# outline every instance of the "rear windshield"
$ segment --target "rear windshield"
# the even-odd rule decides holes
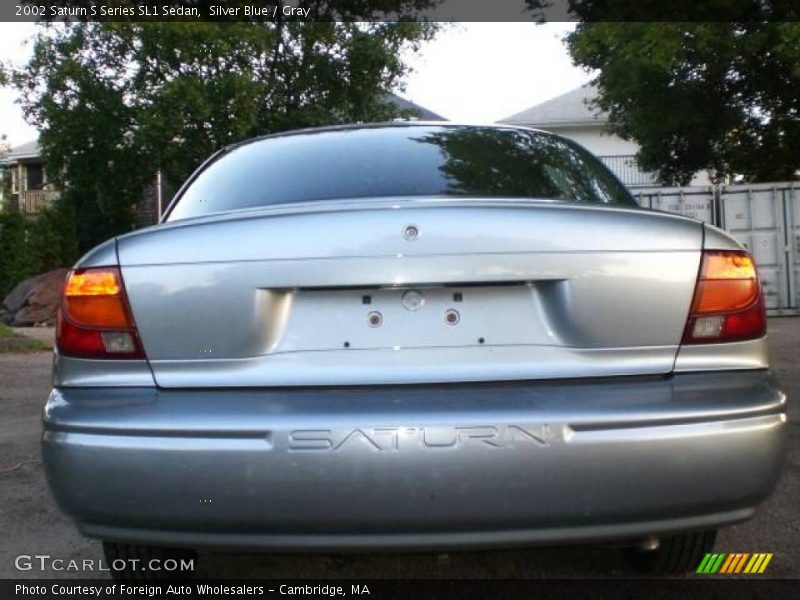
[[[600,162],[579,146],[559,138],[530,131],[485,127],[418,125],[320,131],[267,138],[238,146],[212,163],[198,175],[178,200],[167,220],[173,220],[244,208],[322,200],[408,196],[457,196],[548,199],[591,203],[634,205],[633,200],[621,184]]]

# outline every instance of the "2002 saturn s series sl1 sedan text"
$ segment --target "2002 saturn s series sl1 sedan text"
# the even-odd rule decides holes
[[[54,387],[45,408],[43,450],[48,480],[56,499],[86,535],[104,540],[108,557],[155,556],[166,548],[229,547],[282,550],[449,549],[606,540],[629,546],[634,564],[655,573],[695,567],[720,526],[747,519],[772,490],[780,472],[785,439],[785,398],[767,367],[764,305],[754,264],[743,246],[723,232],[696,220],[638,209],[620,183],[584,149],[556,136],[520,128],[397,123],[299,131],[235,144],[212,156],[179,191],[162,224],[108,241],[85,256],[67,277],[58,324]]]

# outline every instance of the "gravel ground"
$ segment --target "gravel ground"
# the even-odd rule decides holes
[[[55,332],[54,327],[12,327],[11,330],[18,334],[24,335],[33,339],[38,340],[52,348],[54,341],[54,334]]]
[[[106,577],[106,573],[20,572],[14,568],[14,557],[20,554],[44,554],[68,560],[101,559],[100,543],[82,538],[69,520],[59,512],[47,490],[39,458],[40,410],[49,390],[51,356],[48,352],[23,355],[0,355],[0,527],[0,577]],[[294,555],[216,553],[200,555],[197,577],[290,577],[413,578],[613,577],[624,575],[624,565],[617,551],[607,547],[571,547],[441,554],[328,555]],[[800,430],[798,405],[790,402],[790,437],[788,458],[776,493],[761,507],[753,521],[721,530],[716,550],[728,552],[775,552],[767,574],[773,577],[800,578]],[[791,400],[800,397],[800,318],[770,319],[772,365]],[[36,330],[36,336],[44,340],[52,336],[52,330]]]

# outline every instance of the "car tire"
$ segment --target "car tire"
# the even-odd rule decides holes
[[[106,566],[111,569],[111,575],[114,580],[121,581],[157,581],[185,579],[190,577],[196,564],[197,552],[189,549],[156,547],[143,545],[111,542],[103,542],[103,548],[106,560]],[[151,570],[147,567],[156,559],[162,567],[165,561],[170,559],[175,560],[179,566],[182,561],[193,560],[192,570],[176,570]]]
[[[716,530],[675,535],[661,538],[659,548],[652,550],[643,550],[635,548],[629,548],[624,551],[627,561],[633,570],[641,574],[654,575],[660,575],[677,574],[696,570],[705,553],[712,552],[716,537]]]

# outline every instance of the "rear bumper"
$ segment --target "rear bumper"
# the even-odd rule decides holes
[[[186,391],[139,388],[54,388],[44,410],[43,456],[48,480],[57,501],[87,535],[106,539],[157,544],[292,549],[423,548],[476,547],[623,539],[675,531],[711,528],[748,518],[774,487],[780,472],[786,437],[785,398],[767,371],[745,371],[716,374],[700,373],[661,378],[608,379],[579,382],[527,382],[357,388]]]

